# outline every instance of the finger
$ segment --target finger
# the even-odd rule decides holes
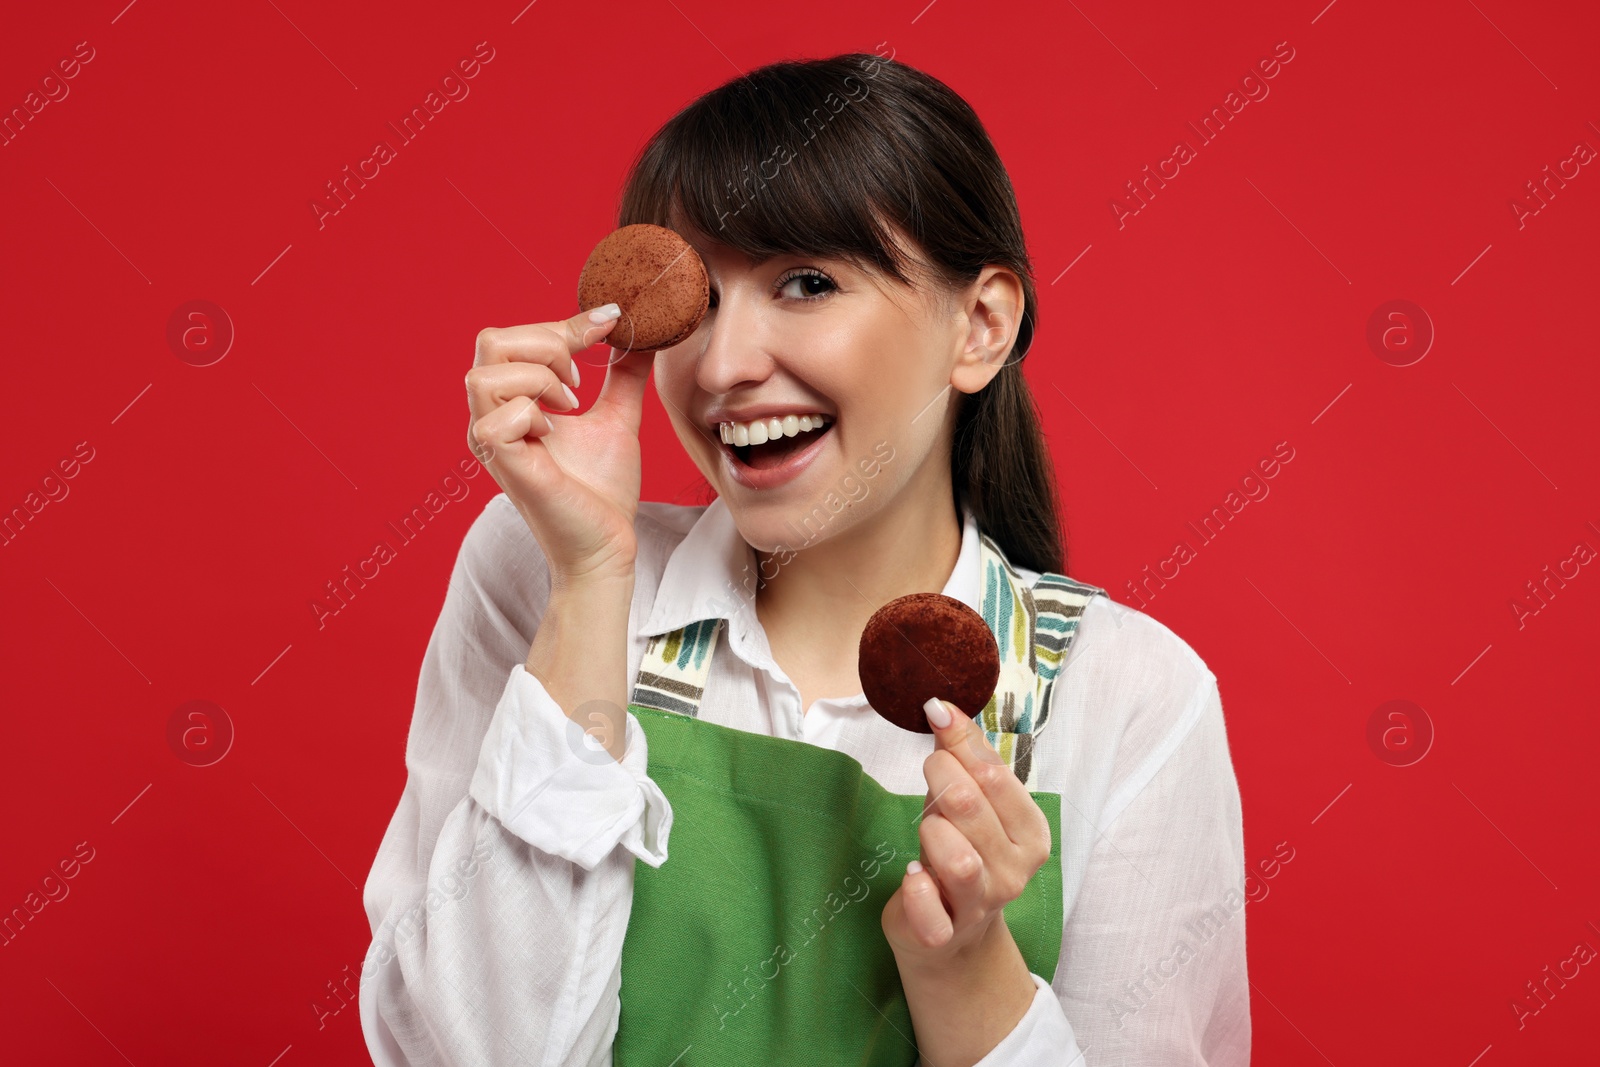
[[[1004,764],[1004,760],[988,741],[986,733],[976,718],[966,714],[954,704],[937,698],[930,698],[923,707],[935,737],[936,748],[951,750],[967,767],[979,763]]]
[[[522,454],[529,442],[550,433],[550,422],[533,397],[516,396],[503,403],[495,403],[486,414],[467,423],[467,447],[486,468],[502,456]],[[558,392],[559,396],[565,404],[565,392]],[[546,374],[550,374],[549,368],[541,368]]]
[[[474,421],[469,428],[469,445],[482,462],[488,463],[501,455],[514,455],[527,446],[529,438],[541,437],[549,431],[548,419],[531,399],[522,396],[507,402],[483,417]]]
[[[565,382],[575,387],[581,381],[574,355],[597,343],[609,333],[617,320],[595,321],[601,309],[590,312],[581,312],[564,320],[499,328],[489,327],[479,332],[475,348],[475,366],[516,361],[538,363],[552,367]]]
[[[575,355],[598,343],[612,332],[622,313],[619,305],[613,302],[580,312],[563,321],[564,333],[570,355]]]
[[[466,377],[470,409],[475,418],[482,418],[516,397],[526,397],[543,406],[565,411],[577,410],[577,398],[548,365],[513,362],[473,368]]]
[[[924,823],[937,815],[947,819],[976,847],[991,856],[999,856],[1002,849],[1014,846],[985,792],[951,753],[941,750],[933,753],[924,761],[924,774],[930,788],[933,810],[924,817]]]
[[[654,360],[654,351],[635,350],[619,356],[609,363],[601,390],[591,410],[607,412],[609,417],[617,417],[630,433],[637,434],[640,428],[643,398]],[[617,357],[617,349],[612,349],[613,357]]]
[[[957,760],[987,797],[1006,836],[1014,843],[1020,845],[1037,837],[1044,816],[1031,794],[989,741],[985,730],[977,719],[967,717],[946,701],[929,701],[942,705],[952,713],[949,727],[935,726],[937,751],[947,751]],[[928,709],[931,724],[934,720],[932,709]]]
[[[990,867],[973,843],[947,819],[939,814],[923,821],[919,827],[922,863],[932,871],[948,905],[954,924],[960,928],[984,902],[987,892],[987,878]]]
[[[954,924],[941,899],[938,884],[917,860],[908,864],[901,888],[902,905],[908,922],[918,942],[928,948],[937,948],[947,944],[954,932]]]
[[[551,429],[548,420],[537,404],[527,397],[518,396],[469,426],[468,443],[475,456],[494,473],[497,481],[509,477],[526,487],[530,499],[546,500],[559,491],[565,478],[563,471],[540,439]]]

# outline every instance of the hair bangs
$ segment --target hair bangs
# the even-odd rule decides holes
[[[758,263],[780,255],[813,255],[870,266],[902,282],[909,282],[913,261],[885,223],[905,228],[906,206],[915,202],[909,173],[893,164],[893,156],[874,122],[879,87],[870,87],[859,63],[875,57],[857,54],[812,63],[806,71],[793,64],[774,64],[705,94],[670,119],[646,145],[627,178],[617,224],[650,223],[676,229],[690,228]]]

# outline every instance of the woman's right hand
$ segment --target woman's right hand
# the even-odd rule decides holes
[[[655,353],[633,350],[610,364],[596,402],[585,415],[550,417],[540,405],[562,412],[576,411],[565,383],[578,384],[576,355],[606,337],[618,319],[593,321],[598,309],[565,320],[482,330],[477,337],[474,365],[465,378],[471,414],[467,443],[524,518],[545,555],[553,583],[632,577],[637,551],[634,523],[641,490],[640,424],[643,393]]]

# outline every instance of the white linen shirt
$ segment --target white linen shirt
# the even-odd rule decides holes
[[[422,665],[405,755],[408,779],[366,881],[363,902],[374,935],[360,983],[360,1024],[378,1067],[510,1064],[550,1067],[609,1067],[620,1011],[621,957],[630,914],[636,858],[657,867],[668,858],[671,806],[647,773],[646,736],[631,711],[621,763],[586,738],[523,665],[549,598],[549,577],[540,548],[514,506],[502,493],[489,501],[464,538]],[[1086,607],[1054,690],[1052,714],[1035,744],[1036,790],[1062,795],[1063,944],[1052,981],[1034,974],[1035,996],[1023,1019],[976,1067],[1248,1064],[1251,1032],[1245,946],[1242,815],[1216,679],[1189,645],[1151,617],[1097,595]],[[713,723],[843,751],[891,793],[926,794],[922,768],[934,739],[882,721],[861,696],[817,700],[802,714],[798,690],[773,659],[745,577],[757,560],[721,499],[699,508],[642,501],[636,522],[639,548],[629,626],[629,681],[636,676],[647,638],[711,616],[730,620],[713,656],[699,717]],[[968,510],[958,560],[942,592],[981,611],[978,529]],[[1014,565],[1024,584],[1037,574]]]

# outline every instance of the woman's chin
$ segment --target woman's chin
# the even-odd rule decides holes
[[[775,557],[780,565],[787,563],[796,553],[813,547],[855,525],[864,517],[862,499],[848,496],[836,490],[825,490],[797,505],[792,501],[727,498],[727,504],[743,539],[756,551]]]
[[[816,538],[808,536],[804,529],[794,524],[791,514],[772,502],[744,504],[736,504],[730,498],[729,507],[741,536],[752,548],[761,553],[781,555],[794,552],[815,542]]]

